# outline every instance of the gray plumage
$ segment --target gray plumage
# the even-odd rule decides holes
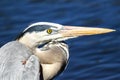
[[[41,48],[40,47],[40,51],[43,53],[31,53],[34,52],[29,49],[31,48],[29,48],[17,41],[13,41],[6,44],[2,47],[0,49],[0,80],[43,80],[43,77],[46,80],[47,80],[45,75],[43,75],[44,73],[46,74],[48,73],[43,72],[42,71],[46,70],[43,68],[47,65],[46,63],[50,64],[52,66],[49,66],[51,70],[52,69],[56,68],[54,72],[54,70],[50,72],[52,73],[57,74],[53,76],[50,74],[48,74],[48,76],[49,78],[53,78],[57,76],[59,74],[65,69],[67,62],[69,54],[65,49],[68,49],[68,47],[65,43],[61,42],[51,42],[47,44]],[[42,57],[41,58],[42,54],[46,54],[46,57]],[[26,62],[24,65],[23,62],[26,61]],[[56,50],[58,51],[60,52],[56,52]],[[53,73],[55,72],[57,72],[58,73]],[[38,55],[41,54],[41,56]],[[42,75],[40,75],[41,73],[42,73]],[[58,67],[56,66],[59,65]],[[57,70],[60,69],[59,71]],[[47,61],[48,59],[48,63]],[[47,60],[44,60],[45,59]],[[47,62],[44,62],[45,61]]]
[[[13,41],[8,43],[7,44],[0,48],[0,80],[39,80],[40,73],[39,72],[39,61],[37,57],[31,54],[33,53],[25,46],[17,41]],[[27,61],[26,64],[23,64],[23,61]]]

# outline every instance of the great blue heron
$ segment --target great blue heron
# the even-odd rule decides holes
[[[106,33],[114,31],[115,30],[110,29],[100,28],[80,27],[70,26],[64,26],[59,24],[47,22],[38,22],[36,23],[35,23],[26,28],[22,33],[15,41],[12,41],[6,44],[2,47],[0,49],[0,80],[50,80],[52,79],[61,73],[65,68],[68,61],[69,55],[68,45],[61,41],[63,41],[72,38],[78,37],[79,36],[90,35]],[[38,46],[43,45],[40,47]]]

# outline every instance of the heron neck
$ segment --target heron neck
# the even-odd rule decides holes
[[[36,49],[34,48],[38,47],[38,45],[42,44],[37,42],[39,41],[34,37],[35,38],[28,36],[24,35],[26,36],[21,37],[18,41],[28,47],[32,49]]]

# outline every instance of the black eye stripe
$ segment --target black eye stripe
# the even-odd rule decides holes
[[[34,32],[32,31],[37,32],[43,31],[50,28],[52,26],[46,25],[38,25],[31,27],[26,30],[25,32]]]
[[[20,34],[16,39],[19,39],[24,36],[24,34],[28,32],[28,33],[37,32],[43,31],[48,29],[52,27],[51,25],[35,25],[37,26],[33,26],[29,28]]]
[[[31,27],[26,28],[23,32],[19,34],[19,36],[15,39],[19,39],[24,36],[24,34],[28,33],[37,32],[46,31],[44,30],[51,29],[53,34],[54,33],[55,33],[59,30],[59,26],[49,25],[45,24],[47,25],[43,25],[39,24],[41,25],[35,25]],[[51,34],[51,31],[49,31],[49,34]]]

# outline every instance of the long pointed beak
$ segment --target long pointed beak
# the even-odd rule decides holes
[[[116,30],[104,28],[98,28],[88,27],[84,27],[70,26],[64,26],[64,28],[59,32],[61,33],[63,37],[75,37],[87,35],[91,35],[100,34],[107,33],[115,31]]]

